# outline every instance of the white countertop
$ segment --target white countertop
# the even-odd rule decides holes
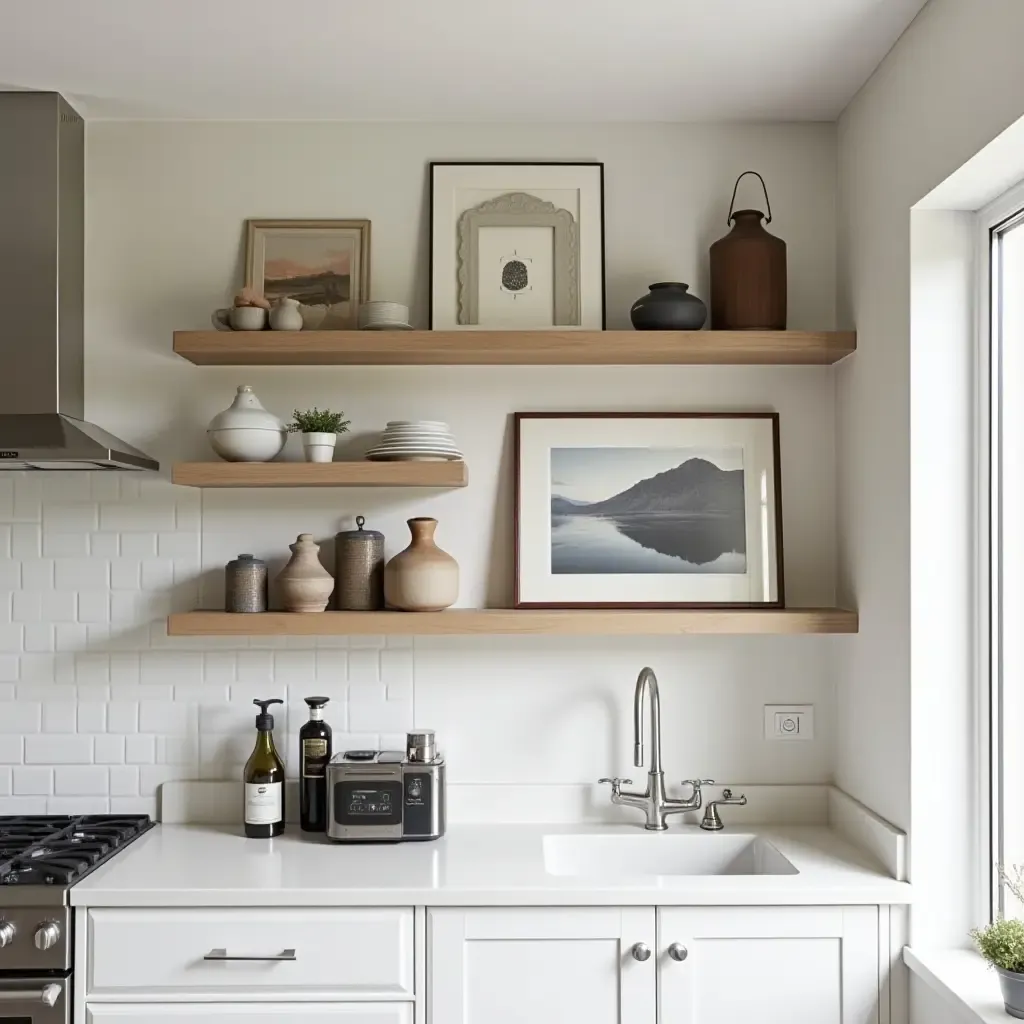
[[[302,833],[295,827],[274,840],[245,839],[239,827],[159,825],[71,889],[72,905],[110,907],[480,905],[720,905],[909,904],[910,885],[891,879],[879,864],[826,827],[749,827],[730,831],[759,835],[774,845],[798,870],[798,874],[769,876],[658,876],[602,879],[555,876],[544,870],[543,837],[547,834],[644,832],[639,825],[455,825],[442,840],[419,843],[344,845]],[[698,831],[693,825],[667,832]],[[717,835],[702,834],[712,843]]]

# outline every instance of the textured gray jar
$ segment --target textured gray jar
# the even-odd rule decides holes
[[[225,570],[225,612],[250,613],[266,612],[268,608],[268,569],[266,563],[250,554],[240,554],[236,559],[227,563]]]
[[[1016,973],[997,968],[1000,979],[1000,983],[1005,1009],[1008,1015],[1017,1019],[1024,1019],[1024,974]]]
[[[337,610],[360,611],[380,610],[384,608],[384,535],[377,531],[364,529],[365,517],[356,516],[357,529],[339,532],[336,536],[335,555],[335,606]]]

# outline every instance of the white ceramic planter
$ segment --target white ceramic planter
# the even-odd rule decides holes
[[[333,461],[334,453],[337,440],[337,435],[333,433],[302,433],[302,441],[306,462],[328,463]]]

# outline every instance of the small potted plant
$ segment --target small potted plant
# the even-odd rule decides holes
[[[970,934],[982,956],[998,972],[1005,1009],[1008,1015],[1017,1019],[1024,1019],[1024,920],[1000,918],[983,928],[973,929]],[[1015,865],[1013,879],[1001,870],[1002,879],[1007,888],[1019,902],[1024,902],[1024,868]]]
[[[338,435],[347,431],[351,421],[344,420],[344,413],[336,413],[329,410],[318,410],[315,406],[312,410],[301,411],[296,409],[293,414],[293,421],[288,427],[289,432],[301,432],[305,457],[308,462],[324,463],[333,461],[334,451]]]

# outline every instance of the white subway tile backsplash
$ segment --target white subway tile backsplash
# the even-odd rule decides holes
[[[378,682],[380,678],[380,651],[376,649],[353,649],[348,652],[348,677],[351,682],[362,683]]]
[[[7,652],[20,652],[23,648],[23,639],[24,635],[22,626],[18,624],[0,624],[0,651]]]
[[[75,795],[76,796],[55,796],[47,798],[46,805],[46,813],[60,815],[105,814],[110,812],[110,801],[108,797]]]
[[[135,766],[120,765],[109,768],[109,790],[111,797],[137,796],[139,792],[139,781],[140,769]]]
[[[110,604],[109,595],[101,591],[90,591],[77,594],[77,618],[80,623],[107,623],[110,619]]]
[[[12,769],[12,793],[17,796],[46,796],[53,793],[53,769],[46,767],[32,767],[20,766]]]
[[[55,587],[60,590],[105,590],[110,586],[109,571],[109,562],[100,558],[63,558],[54,560],[55,576]]]
[[[27,701],[7,701],[0,705],[0,733],[16,735],[23,735],[27,733],[36,733],[40,731],[42,718],[42,706],[38,703]]]
[[[119,734],[130,734],[138,731],[138,712],[139,706],[137,702],[117,699],[115,694],[115,698],[110,701],[107,708],[107,725],[109,732]]]
[[[110,560],[110,585],[113,590],[139,590],[141,586],[141,562],[135,558],[122,557]]]
[[[42,723],[44,733],[75,733],[77,729],[77,704],[69,700],[62,702],[48,702],[43,705]]]
[[[21,562],[21,588],[27,591],[40,590],[52,590],[54,586],[54,559],[44,558]]]
[[[80,699],[77,705],[77,730],[81,733],[101,733],[106,730],[107,720],[107,703],[96,701],[84,702]]]
[[[89,535],[85,533],[49,533],[44,530],[43,539],[43,556],[54,558],[88,556],[90,552]]]
[[[34,523],[17,522],[12,526],[11,535],[11,553],[13,558],[29,560],[39,558],[41,554],[41,540],[42,534],[41,527]]]
[[[151,735],[126,735],[125,740],[125,762],[129,764],[152,764],[155,760],[155,737]]]
[[[24,746],[24,763],[40,765],[85,765],[92,763],[93,749],[93,737],[78,735],[56,735],[33,735],[25,737]]]
[[[108,764],[119,765],[125,762],[125,751],[126,737],[122,735],[101,734],[94,737],[94,760],[96,764]]]
[[[35,652],[40,653],[51,652],[55,650],[55,627],[48,623],[26,623],[23,628],[23,649],[28,652]]]
[[[54,794],[62,796],[87,795],[103,796],[109,793],[109,769],[104,766],[89,766],[77,765],[73,767],[57,767],[54,771]]]
[[[116,558],[122,553],[124,538],[131,536],[127,534],[122,535],[114,533],[95,533],[90,536],[90,555],[97,558]]]
[[[189,704],[172,702],[143,700],[139,706],[139,732],[168,735],[183,735],[195,730],[195,717],[194,710]]]
[[[119,535],[111,534],[120,537],[120,553],[124,558],[140,560],[157,556],[157,537],[155,533],[133,532],[127,532]]]
[[[23,739],[19,736],[10,736],[0,735],[0,764],[11,764],[16,765],[23,763]]]

